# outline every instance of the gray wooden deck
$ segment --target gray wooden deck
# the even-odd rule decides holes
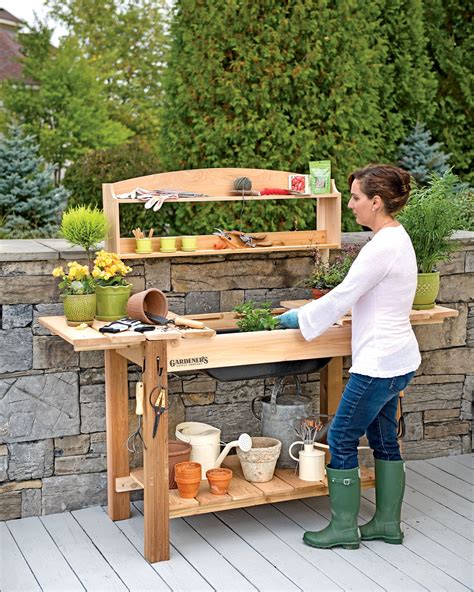
[[[403,546],[391,545],[378,541],[364,543],[359,550],[317,550],[305,546],[301,539],[304,530],[323,528],[329,515],[329,499],[321,497],[171,520],[170,529],[172,545],[170,561],[149,565],[142,556],[143,538],[142,503],[135,504],[130,520],[113,523],[101,507],[0,523],[1,550],[0,591],[5,592],[43,590],[86,590],[90,591],[121,590],[230,591],[259,590],[272,592],[297,590],[314,591],[345,590],[367,591],[473,590],[473,496],[474,454],[407,463],[407,487],[403,512],[405,541]],[[370,517],[374,508],[374,490],[366,490],[363,494],[360,517],[363,522]]]

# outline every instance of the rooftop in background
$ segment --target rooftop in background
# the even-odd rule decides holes
[[[16,41],[16,32],[23,26],[24,22],[13,15],[3,8],[0,8],[0,82],[7,79],[14,78],[18,78],[21,76],[22,66],[19,60],[22,56],[20,44]]]

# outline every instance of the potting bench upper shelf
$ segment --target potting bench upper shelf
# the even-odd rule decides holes
[[[248,177],[252,182],[252,190],[257,192],[267,188],[287,189],[290,172],[259,169],[224,168],[189,170],[157,174],[120,181],[115,183],[103,184],[103,206],[110,228],[110,233],[106,243],[106,249],[118,253],[121,257],[129,259],[137,258],[207,256],[217,254],[306,250],[312,248],[327,250],[341,247],[341,196],[332,179],[330,193],[314,195],[275,195],[253,196],[230,195],[236,177]],[[314,200],[316,208],[316,230],[310,231],[267,232],[266,240],[274,244],[268,247],[249,247],[219,250],[213,248],[218,238],[212,234],[212,227],[209,235],[201,235],[197,237],[197,250],[192,253],[181,251],[179,242],[175,253],[160,253],[160,237],[152,237],[152,254],[135,254],[135,238],[129,237],[120,237],[120,205],[125,204],[134,204],[144,208],[144,200],[116,197],[131,192],[138,188],[147,190],[160,189],[167,189],[205,194],[201,197],[185,197],[168,203],[195,203],[279,200]],[[150,210],[150,220],[159,215]],[[256,229],[247,227],[245,231],[250,233]],[[161,208],[168,207],[166,201]]]

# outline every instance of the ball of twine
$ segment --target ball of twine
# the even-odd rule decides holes
[[[250,191],[252,187],[252,183],[250,179],[249,178],[244,176],[245,177],[239,177],[234,180],[234,188],[235,190],[244,191]]]

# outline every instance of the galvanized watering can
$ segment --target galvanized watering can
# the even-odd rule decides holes
[[[254,398],[252,402],[252,411],[255,417],[261,421],[262,428],[261,432],[264,437],[276,438],[282,442],[281,453],[277,465],[280,469],[294,467],[295,463],[290,457],[288,451],[290,444],[295,440],[295,426],[303,418],[311,414],[311,398],[302,395],[300,379],[296,374],[293,378],[296,386],[296,395],[283,394],[285,379],[291,377],[280,377],[275,380],[271,396],[259,397]],[[256,412],[256,404],[260,400],[262,404],[261,415]]]

